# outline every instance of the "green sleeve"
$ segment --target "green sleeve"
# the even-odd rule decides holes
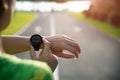
[[[3,54],[5,55],[0,56],[0,80],[54,80],[53,77],[52,71],[51,70],[46,63],[40,62],[41,61],[26,60],[22,60],[17,58],[17,57],[9,55]]]

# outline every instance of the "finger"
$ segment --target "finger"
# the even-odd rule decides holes
[[[45,45],[44,49],[49,49],[50,47],[50,42],[45,39],[43,39],[43,41]]]
[[[39,56],[43,55],[41,54],[47,55],[50,51],[51,50],[50,47],[50,43],[45,39],[43,39],[44,47]]]
[[[36,54],[34,50],[33,46],[30,46],[30,53],[31,59],[36,60],[37,58]]]
[[[71,53],[75,55],[76,58],[78,58],[78,55],[79,53],[77,49],[71,46],[67,45],[66,44],[65,50],[67,50],[71,52]]]
[[[78,50],[79,54],[81,51],[79,46],[76,42],[76,41],[69,37],[65,35],[63,35],[64,38],[69,45],[74,47]]]
[[[72,58],[72,59],[76,57],[72,54],[68,53],[59,53],[55,55],[63,58]]]
[[[77,42],[69,37],[66,37],[68,41],[68,44],[74,47],[78,50],[79,54],[81,51],[81,50],[78,44],[79,43],[75,43]]]
[[[76,42],[70,42],[72,43],[69,42],[68,44],[73,47],[77,49],[80,54],[81,50],[79,46]]]

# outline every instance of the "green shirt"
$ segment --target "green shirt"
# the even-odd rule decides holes
[[[46,65],[47,64],[39,61],[27,60],[23,60],[11,55],[6,54],[2,54],[4,55],[0,56],[0,80],[54,80],[53,77],[53,75],[51,69]]]

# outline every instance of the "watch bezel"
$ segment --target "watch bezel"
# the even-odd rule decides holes
[[[30,41],[31,45],[35,48],[34,49],[38,51],[41,44],[43,43],[42,36],[39,35],[39,34],[35,34],[31,36]],[[35,37],[37,38],[38,37],[39,39],[38,40],[40,41],[37,42],[33,41],[34,36]],[[36,37],[36,36],[37,36],[37,37]]]

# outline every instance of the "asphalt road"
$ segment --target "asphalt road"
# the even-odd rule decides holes
[[[37,16],[24,32],[20,35],[29,36],[35,33],[38,33],[44,36],[48,36],[51,35],[51,27],[52,25],[55,30],[54,29],[52,35],[59,34],[65,34],[69,36],[78,42],[81,48],[81,54],[80,54],[78,59],[73,60],[71,59],[68,60],[68,59],[59,58],[59,80],[120,80],[120,41],[113,38],[105,34],[100,32],[93,27],[93,25],[80,21],[71,16],[71,15],[72,14],[63,12],[64,13],[39,13]],[[24,53],[16,55],[22,58],[28,58],[30,57],[26,54],[29,53],[28,52]]]

